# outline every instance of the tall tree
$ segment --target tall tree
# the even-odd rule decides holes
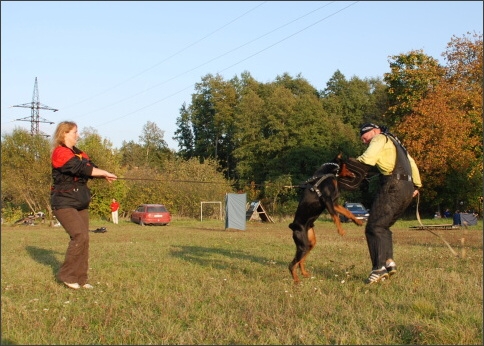
[[[370,87],[370,98],[368,104],[367,113],[364,117],[362,123],[370,122],[382,124],[386,122],[384,116],[385,113],[389,106],[388,86],[384,83],[382,79],[378,78],[370,78],[366,80]]]
[[[237,134],[238,144],[235,154],[238,160],[238,169],[242,178],[248,183],[252,181],[259,183],[276,180],[280,176],[289,174],[297,181],[308,176],[322,163],[333,158],[341,148],[354,137],[353,130],[350,126],[346,127],[340,119],[328,116],[321,107],[317,91],[305,80],[299,76],[293,79],[286,74],[277,78],[274,83],[259,84],[247,79],[239,104],[237,118],[238,130]]]
[[[181,115],[178,119],[177,123],[183,126],[177,132],[179,143],[183,149],[183,153],[185,157],[198,157],[202,163],[207,158],[212,158],[218,161],[220,165],[227,174],[229,178],[234,167],[232,152],[235,146],[233,142],[235,125],[234,122],[234,115],[238,99],[236,87],[231,81],[224,81],[220,75],[214,76],[210,74],[203,77],[201,83],[197,83],[195,87],[196,91],[192,96],[192,104],[187,108],[181,109]],[[188,131],[189,122],[191,125],[191,131]],[[194,146],[189,149],[189,145]]]
[[[192,126],[190,113],[187,109],[186,103],[184,103],[180,109],[180,115],[177,119],[176,124],[178,128],[175,132],[173,139],[178,141],[178,146],[179,148],[178,153],[182,158],[188,159],[194,156],[194,135],[192,130]]]
[[[20,205],[27,206],[31,212],[43,211],[51,216],[50,200],[51,172],[50,156],[51,148],[49,140],[40,135],[31,135],[25,130],[17,128],[10,134],[6,134],[2,136],[1,150],[1,162],[2,166],[1,175],[2,206],[5,206],[5,202],[10,202],[16,205]]]
[[[468,146],[474,154],[475,158],[481,165],[476,165],[474,174],[482,173],[482,157],[483,109],[482,105],[483,101],[483,44],[482,35],[469,33],[461,38],[454,36],[449,43],[446,51],[442,54],[447,61],[447,78],[456,92],[457,96],[452,100],[457,106],[461,110],[465,112],[469,122],[471,138],[476,139]]]
[[[143,167],[145,164],[145,151],[142,145],[131,140],[130,142],[123,141],[120,150],[120,165],[129,169],[137,167]]]
[[[386,87],[380,79],[361,79],[355,76],[348,81],[338,69],[329,80],[325,89],[321,93],[321,100],[324,110],[334,118],[340,118],[345,124],[349,124],[355,129],[365,122],[372,121],[379,122],[383,114],[387,107]]]
[[[419,100],[413,103],[412,112],[403,119],[396,129],[415,158],[421,170],[425,192],[422,197],[430,205],[445,204],[446,207],[458,207],[457,202],[462,201],[476,209],[478,208],[478,198],[482,192],[474,188],[482,184],[482,145],[483,141],[482,126],[482,36],[474,36],[474,38],[465,37],[461,39],[454,37],[448,46],[448,50],[443,54],[449,63],[445,68],[445,74],[438,73],[432,80],[437,80],[433,87]]]
[[[389,107],[385,115],[386,123],[391,126],[396,124],[407,115],[411,114],[416,103],[427,96],[427,93],[431,91],[441,81],[446,70],[439,64],[437,60],[425,54],[421,50],[409,51],[409,53],[391,57],[390,64],[391,72],[385,74],[384,79],[388,86]]]
[[[164,132],[154,122],[149,121],[143,126],[142,133],[139,137],[139,139],[144,151],[144,160],[145,165],[152,167],[162,166],[163,162],[170,154],[167,143],[164,139]]]

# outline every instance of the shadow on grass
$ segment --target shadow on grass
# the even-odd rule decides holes
[[[240,264],[240,262],[247,261],[263,265],[268,265],[277,267],[282,272],[287,273],[287,266],[292,258],[290,255],[287,262],[274,262],[272,258],[268,257],[257,256],[238,250],[230,250],[221,248],[209,247],[173,245],[170,251],[171,255],[176,258],[182,259],[192,264],[196,264],[201,266],[224,270],[229,270]],[[330,265],[312,268],[310,263],[308,267],[318,278],[335,279],[337,276],[339,281],[341,279],[363,281],[362,277],[350,275],[346,275],[354,272],[355,264],[351,264],[346,266],[340,265]],[[239,267],[244,269],[244,266]],[[298,269],[298,276],[300,274]]]
[[[26,249],[30,256],[37,262],[51,267],[54,275],[56,274],[61,265],[61,263],[56,259],[55,255],[60,253],[52,250],[49,250],[32,246],[27,246]]]
[[[202,266],[208,266],[220,269],[226,269],[234,266],[232,261],[225,261],[220,258],[220,256],[239,261],[248,261],[261,264],[266,264],[271,262],[271,259],[252,255],[238,250],[230,250],[212,247],[188,246],[178,246],[174,245],[170,251],[173,257],[182,259],[188,262],[198,264]]]

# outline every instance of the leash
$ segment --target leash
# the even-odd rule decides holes
[[[451,252],[455,257],[459,257],[458,253],[453,249],[450,245],[443,237],[429,229],[426,229],[424,225],[422,224],[419,213],[418,209],[419,203],[419,198],[420,194],[421,193],[417,194],[417,199],[416,216],[419,223],[423,228],[423,229],[440,238],[447,246]]]
[[[203,181],[199,181],[181,180],[163,180],[159,179],[143,178],[123,178],[119,177],[115,180],[129,180],[136,181],[134,180],[145,181],[154,181],[173,182],[178,182],[197,183],[215,184],[219,184],[219,182],[214,182],[206,181],[208,182]]]
[[[338,177],[338,173],[335,174],[331,173],[326,173],[322,175],[313,176],[302,183],[298,185],[287,185],[283,187],[286,188],[306,188],[308,184],[309,184],[319,179],[312,187],[310,190],[317,193],[320,198],[321,194],[318,188],[319,185],[326,179],[330,176],[334,176],[336,178]],[[336,163],[332,162],[328,162],[321,165],[320,170],[323,166],[328,165],[334,165],[339,173],[340,166]]]

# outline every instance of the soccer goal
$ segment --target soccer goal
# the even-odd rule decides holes
[[[220,201],[202,201],[201,204],[200,209],[201,215],[201,219],[199,220],[203,221],[203,208],[204,204],[218,204],[219,206],[219,212],[220,220],[222,220],[222,202]]]

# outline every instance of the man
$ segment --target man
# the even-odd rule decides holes
[[[395,136],[388,132],[386,127],[368,123],[360,127],[360,136],[363,143],[368,144],[366,151],[355,160],[368,165],[376,166],[380,173],[380,185],[371,207],[371,212],[365,230],[365,234],[372,263],[372,270],[368,278],[365,282],[371,284],[384,280],[396,273],[397,268],[393,256],[393,245],[391,227],[401,216],[410,204],[413,198],[419,193],[418,188],[422,186],[419,171],[413,159],[407,152],[405,148]]]
[[[120,205],[119,204],[116,200],[116,199],[113,198],[111,203],[110,206],[112,214],[112,221],[114,224],[118,224],[118,210]]]

